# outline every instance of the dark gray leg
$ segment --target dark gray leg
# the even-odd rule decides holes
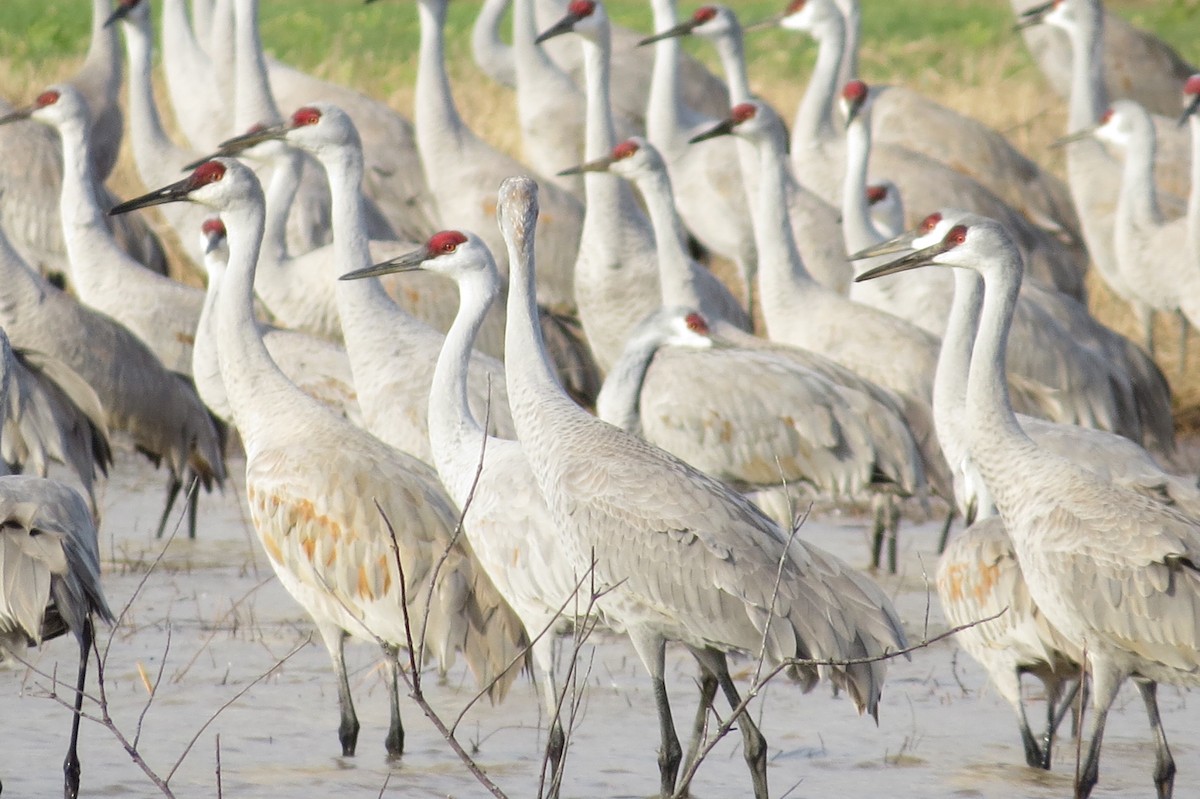
[[[172,472],[168,477],[166,503],[157,528],[156,537],[160,539],[163,537],[174,505],[182,487],[182,481],[180,477]]]
[[[698,754],[707,724],[708,714],[713,702],[718,685],[718,679],[701,662],[700,667],[700,701],[696,714],[693,726],[691,739],[686,756],[683,762],[683,769],[685,773],[690,769]]]
[[[753,721],[748,709],[736,721],[743,735],[744,757],[750,769],[753,785],[755,799],[768,799],[768,789],[766,771],[766,757],[767,751],[765,739]],[[732,709],[737,708],[741,703],[741,698],[729,673],[725,657],[721,656],[717,677],[718,681]]]
[[[957,509],[952,503],[940,533],[937,551],[939,555],[943,554],[947,545],[949,536],[953,521],[957,516]]]
[[[660,725],[661,746],[658,757],[660,772],[660,794],[665,799],[673,795],[682,754],[671,714],[665,682],[661,675],[652,676],[653,682],[654,694]]]
[[[898,530],[900,523],[900,510],[896,500],[889,497],[885,505],[887,517],[888,535],[888,570],[890,574],[896,574],[898,569]]]
[[[874,520],[872,533],[870,569],[879,569],[882,561],[882,554],[886,525],[885,514],[882,499],[878,495],[872,500]]]
[[[384,651],[388,656],[387,662],[389,679],[388,683],[390,704],[390,721],[389,730],[385,743],[386,749],[390,757],[398,757],[403,753],[404,743],[404,732],[401,719],[399,703],[399,689],[398,660],[394,655],[396,650]]]
[[[64,799],[76,799],[79,791],[81,769],[77,753],[77,745],[87,668],[88,657],[92,642],[92,624],[90,618],[85,618],[80,638],[80,651],[74,711],[67,754],[64,763]]]
[[[188,537],[191,541],[196,539],[198,511],[198,504],[200,491],[199,480],[199,476],[193,476],[188,488]]]
[[[1098,768],[1105,723],[1115,690],[1114,689],[1105,701],[1096,703],[1094,710],[1093,732],[1086,759],[1078,778],[1075,788],[1075,799],[1088,799],[1098,780]],[[1094,689],[1098,698],[1102,698],[1098,687]]]
[[[1145,704],[1151,728],[1154,733],[1156,741],[1156,764],[1154,774],[1154,779],[1159,799],[1170,799],[1173,791],[1173,784],[1176,768],[1173,758],[1170,752],[1162,725],[1156,698],[1157,683],[1148,680],[1136,679],[1137,686]]]
[[[338,734],[342,749],[343,756],[349,757],[354,756],[360,727],[354,708],[344,658],[345,631],[333,624],[319,624],[318,628],[331,658],[338,684],[340,719]]]
[[[1043,765],[1044,755],[1029,725],[1023,700],[1018,703],[1018,723],[1024,749],[1026,764],[1032,768],[1047,768]]]

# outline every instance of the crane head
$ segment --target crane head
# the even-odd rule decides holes
[[[869,87],[863,80],[855,79],[846,83],[842,91],[840,102],[848,126],[862,113],[867,106],[870,98]]]
[[[119,0],[117,5],[102,25],[107,28],[119,21],[129,18],[133,12],[143,6],[144,0]],[[148,3],[145,3],[145,13],[148,13]]]
[[[721,6],[705,5],[696,10],[689,19],[661,32],[638,41],[638,46],[642,46],[666,39],[680,37],[697,33],[712,35],[718,32],[718,27],[722,31],[728,28],[728,22],[733,13]],[[724,24],[718,23],[708,27],[715,20],[724,20]]]
[[[204,220],[201,227],[202,245],[202,251],[207,255],[215,252],[224,245],[227,236],[227,232],[224,222],[218,217],[211,217]]]
[[[235,156],[266,141],[282,140],[317,156],[325,149],[331,147],[362,147],[357,130],[349,116],[338,107],[328,103],[315,103],[297,109],[285,123],[276,126],[253,129],[247,133],[222,142],[217,155],[223,157]]]
[[[752,121],[760,117],[760,105],[756,102],[746,102],[733,107],[730,112],[729,116],[710,129],[689,139],[690,145],[709,139],[732,134],[745,126]]]
[[[488,273],[498,287],[499,277],[492,255],[484,242],[475,235],[455,230],[444,230],[433,235],[423,246],[382,262],[341,275],[339,280],[354,280],[381,276],[386,274],[419,271],[437,272],[457,280],[471,274]]]
[[[603,6],[598,0],[573,0],[568,5],[566,14],[557,22],[537,36],[535,42],[539,44],[547,40],[566,33],[573,32],[593,37],[600,29],[607,29],[608,19]]]
[[[27,119],[33,119],[53,127],[59,127],[67,123],[88,124],[90,117],[86,102],[78,92],[68,84],[49,86],[40,93],[31,105],[14,111],[0,119],[0,125]]]
[[[1186,121],[1200,110],[1200,74],[1196,74],[1189,77],[1185,83],[1183,93],[1184,110],[1179,120],[1179,125],[1182,126]]]
[[[1014,26],[1013,30],[1018,31],[1044,23],[1054,24],[1055,20],[1052,16],[1060,6],[1065,6],[1064,0],[1050,0],[1027,9],[1019,14],[1018,21]]]
[[[917,228],[889,241],[855,254],[850,258],[858,260],[896,252],[906,253],[899,258],[867,271],[855,278],[856,283],[929,265],[952,266],[983,271],[995,264],[1004,264],[1006,259],[993,257],[1000,255],[1012,255],[1011,263],[1019,270],[1024,267],[1010,236],[1001,224],[991,219],[967,212],[952,211],[931,213]]]
[[[120,204],[109,211],[111,216],[150,206],[174,202],[190,201],[209,207],[225,215],[234,210],[252,207],[262,213],[263,197],[261,185],[251,169],[235,159],[217,158],[203,163],[182,180]]]
[[[580,174],[588,172],[601,172],[610,171],[628,177],[640,169],[652,169],[661,164],[661,157],[647,140],[639,136],[635,136],[616,145],[609,155],[562,171],[558,174],[562,176]]]

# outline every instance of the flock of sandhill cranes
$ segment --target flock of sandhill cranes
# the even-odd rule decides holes
[[[342,651],[348,636],[405,648],[414,618],[442,670],[460,654],[494,699],[503,698],[530,647],[552,731],[546,754],[557,773],[565,745],[552,643],[583,580],[602,589],[597,621],[629,638],[651,676],[660,724],[660,794],[674,796],[683,756],[664,684],[665,645],[681,642],[699,664],[702,712],[720,689],[733,708],[742,702],[725,657],[757,652],[809,688],[826,677],[875,716],[890,654],[907,646],[903,623],[877,583],[794,534],[792,490],[874,506],[871,566],[896,569],[901,502],[938,496],[970,525],[944,545],[936,581],[947,619],[959,624],[1001,614],[958,635],[1017,711],[1028,765],[1050,769],[1054,731],[1080,685],[1091,690],[1091,741],[1074,793],[1086,798],[1096,783],[1106,714],[1126,677],[1137,681],[1157,741],[1156,792],[1171,796],[1175,769],[1157,711],[1156,685],[1200,683],[1200,488],[1160,467],[1177,462],[1168,384],[1148,354],[1089,315],[1081,278],[1089,260],[1149,327],[1154,310],[1200,319],[1200,80],[1176,55],[1087,0],[1012,3],[1035,56],[1070,105],[1065,186],[989,129],[903,87],[872,87],[857,78],[857,0],[796,0],[764,24],[807,33],[819,44],[815,70],[789,133],[778,111],[751,93],[741,24],[730,7],[704,6],[680,22],[674,0],[651,0],[655,35],[644,38],[613,25],[596,0],[485,0],[472,39],[477,61],[492,78],[516,89],[525,164],[499,151],[465,125],[452,96],[443,47],[447,0],[419,0],[420,46],[413,124],[387,106],[264,56],[256,0],[165,1],[161,37],[168,94],[188,148],[171,141],[155,103],[150,0],[93,0],[92,44],[79,76],[0,116],[0,447],[5,467],[42,475],[0,477],[0,658],[69,630],[80,642],[78,711],[94,617],[113,619],[100,587],[94,484],[110,465],[109,433],[121,433],[170,475],[160,535],[179,491],[190,484],[190,533],[196,535],[196,490],[225,482],[227,430],[241,437],[252,523],[280,581],[313,618],[338,673],[342,754],[354,754],[359,730]],[[133,210],[158,205],[207,291],[164,276],[164,250]],[[104,187],[126,134],[148,194],[118,205]],[[756,798],[768,796],[765,741],[748,714],[738,721]],[[1026,720],[1019,679],[1028,672],[1045,682],[1049,724],[1040,742]],[[716,47],[727,85],[681,54],[680,38],[694,34]],[[734,263],[742,284],[729,288],[693,257],[697,248]],[[391,674],[389,753],[404,751],[397,674]],[[77,714],[65,769],[68,796],[78,793]],[[51,460],[64,464],[87,496],[44,476]],[[122,110],[118,30],[124,31],[129,107]],[[885,281],[869,280],[924,265],[948,266]],[[73,297],[42,275],[66,274]],[[1108,86],[1136,97],[1109,102]],[[511,45],[499,32],[511,9]]]

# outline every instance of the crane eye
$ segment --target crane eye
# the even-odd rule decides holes
[[[428,245],[427,250],[431,256],[435,256],[449,254],[455,252],[458,246],[468,240],[460,231],[451,231],[444,231],[434,235],[430,240]]]
[[[951,229],[945,238],[943,242],[951,247],[961,245],[966,241],[968,229],[965,225],[957,225]]]
[[[40,94],[35,101],[35,105],[39,108],[44,108],[55,104],[61,98],[61,93],[55,90],[49,90]]]

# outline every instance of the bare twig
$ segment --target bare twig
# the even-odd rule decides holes
[[[172,628],[168,623],[166,631],[166,638],[158,672],[154,681],[150,686],[149,696],[140,713],[136,724],[133,744],[136,749],[140,740],[145,718],[150,709],[157,694],[168,658],[172,637]]]
[[[220,732],[215,735],[215,756],[216,760],[215,769],[215,774],[217,790],[217,799],[223,799],[222,771],[221,764]]]

